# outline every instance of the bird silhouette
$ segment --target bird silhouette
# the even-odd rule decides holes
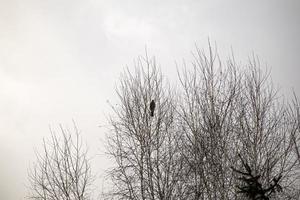
[[[153,99],[150,104],[150,116],[153,117],[154,115],[155,105],[156,107],[155,102]]]

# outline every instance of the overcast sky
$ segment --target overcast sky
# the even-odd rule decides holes
[[[98,126],[106,126],[105,116],[110,110],[107,100],[113,101],[115,97],[114,88],[125,65],[131,67],[134,58],[143,54],[146,45],[150,55],[155,55],[163,70],[172,80],[176,74],[175,61],[181,62],[184,57],[187,62],[191,60],[191,51],[196,43],[201,49],[207,47],[207,38],[217,43],[221,55],[228,56],[232,47],[238,61],[245,62],[253,52],[261,58],[262,64],[271,68],[274,82],[285,90],[290,91],[293,86],[300,95],[299,63],[300,53],[300,0],[290,0],[218,0],[138,0],[134,1],[120,0],[0,0],[0,200],[22,200],[26,192],[27,169],[34,160],[34,149],[40,148],[42,138],[49,136],[48,125],[57,127],[58,122],[70,127],[74,118],[90,148],[90,155],[94,157],[93,164],[95,172],[100,176],[108,164],[102,153],[101,139],[105,136],[105,129]]]

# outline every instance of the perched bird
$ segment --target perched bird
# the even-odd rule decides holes
[[[152,100],[150,104],[150,116],[153,117],[154,116],[155,104],[154,100]]]

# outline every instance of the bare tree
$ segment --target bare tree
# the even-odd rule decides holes
[[[299,181],[299,130],[299,111],[281,98],[270,80],[269,72],[262,72],[259,60],[254,58],[245,66],[238,65],[233,56],[224,62],[220,59],[217,50],[209,45],[208,53],[198,49],[194,55],[193,69],[189,70],[186,65],[182,71],[178,70],[178,74],[182,89],[176,93],[176,99],[170,87],[163,84],[162,75],[157,68],[155,61],[144,58],[139,59],[134,73],[126,71],[121,79],[121,83],[117,90],[120,104],[113,107],[114,114],[110,119],[112,129],[108,138],[108,153],[117,162],[109,174],[115,186],[109,194],[117,199],[161,199],[213,200],[218,199],[230,200],[235,199],[264,199],[297,199],[297,181]],[[240,189],[255,183],[259,194],[253,197]],[[250,178],[251,182],[244,182],[245,178]],[[275,189],[281,189],[274,193]],[[241,173],[245,176],[240,178]]]
[[[86,200],[90,199],[90,191],[93,178],[91,175],[91,171],[89,161],[87,157],[87,150],[83,145],[77,128],[74,123],[74,134],[60,126],[60,137],[55,132],[51,130],[51,137],[50,141],[43,140],[43,152],[37,154],[37,160],[32,168],[28,172],[30,187],[30,192],[29,199],[44,200]]]
[[[293,151],[293,136],[296,130],[296,124],[294,119],[289,113],[289,106],[279,97],[278,92],[273,86],[268,73],[261,72],[261,67],[258,59],[251,59],[246,67],[238,66],[233,56],[225,62],[221,61],[217,51],[209,45],[208,54],[198,49],[194,55],[193,70],[185,70],[179,75],[182,88],[182,103],[179,111],[184,137],[182,152],[188,167],[187,174],[190,181],[185,183],[190,185],[190,199],[237,199],[242,198],[238,193],[237,185],[241,184],[235,172],[231,170],[231,166],[238,167],[238,171],[243,171],[244,166],[238,157],[239,153],[249,165],[253,176],[259,175],[261,183],[266,187],[272,185],[275,178],[282,177],[277,181],[283,188],[282,193],[272,193],[271,198],[296,198],[291,195],[295,190],[296,174],[300,172],[296,170],[295,157]]]
[[[166,200],[167,199],[183,199],[183,195],[184,191],[180,174],[183,167],[177,142],[180,135],[177,127],[176,108],[176,101],[174,94],[164,82],[161,72],[157,68],[154,58],[150,60],[147,56],[144,58],[140,57],[137,61],[134,74],[128,70],[123,74],[117,92],[119,99],[119,105],[112,106],[114,113],[110,118],[110,122],[112,129],[108,136],[108,153],[114,160],[116,164],[109,173],[114,186],[108,194],[109,198],[137,200],[154,199]]]
[[[272,193],[271,198],[280,199],[293,198],[291,194],[294,193],[294,184],[296,180],[296,161],[293,152],[293,146],[292,139],[293,134],[296,130],[296,124],[294,119],[289,113],[289,106],[279,97],[278,92],[274,87],[269,77],[269,73],[261,71],[259,61],[255,58],[250,61],[249,66],[244,73],[244,78],[242,84],[242,92],[238,99],[236,120],[237,148],[243,158],[249,165],[252,171],[255,176],[259,175],[262,185],[271,185],[274,179],[281,177],[278,183],[283,189],[281,193]]]
[[[236,163],[235,155],[238,153],[235,147],[234,123],[236,110],[236,99],[240,92],[241,76],[238,72],[234,60],[229,60],[226,66],[222,68],[222,63],[218,56],[217,52],[209,46],[209,50],[208,54],[198,49],[194,55],[193,69],[188,71],[186,67],[179,75],[182,88],[182,102],[179,110],[184,141],[181,142],[183,147],[182,152],[186,162],[187,180],[189,180],[185,183],[189,185],[189,199],[234,199],[235,191],[232,186],[235,180],[230,166]]]

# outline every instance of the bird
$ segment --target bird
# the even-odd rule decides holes
[[[154,115],[155,105],[156,107],[155,102],[153,99],[150,103],[150,116],[153,117]]]

